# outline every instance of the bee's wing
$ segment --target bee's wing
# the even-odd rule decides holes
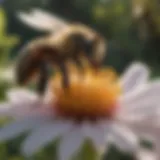
[[[39,9],[34,9],[29,13],[19,12],[18,14],[18,18],[24,23],[29,26],[35,29],[42,31],[52,32],[57,31],[63,28],[68,26],[68,23],[63,20],[57,16],[51,14],[45,11],[43,11]]]

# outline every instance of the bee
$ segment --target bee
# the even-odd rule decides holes
[[[19,58],[17,62],[16,73],[17,81],[19,85],[24,85],[31,80],[31,78],[35,76],[37,72],[39,76],[37,84],[37,89],[38,93],[43,95],[49,78],[49,71],[52,66],[57,66],[60,70],[62,74],[62,83],[64,88],[69,88],[69,78],[67,72],[66,62],[69,60],[73,60],[81,69],[83,68],[82,57],[85,57],[94,69],[97,70],[101,65],[105,55],[107,46],[105,38],[97,32],[91,28],[83,24],[79,23],[70,23],[62,19],[47,12],[35,8],[32,12],[28,13],[19,12],[18,15],[19,19],[24,23],[33,28],[36,29],[47,32],[47,35],[42,36],[31,41],[20,50]]]

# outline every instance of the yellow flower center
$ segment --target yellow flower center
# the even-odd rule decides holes
[[[72,118],[76,120],[81,120],[88,119],[95,120],[101,118],[108,117],[106,118],[111,118],[114,112],[117,105],[116,103],[117,101],[117,97],[119,96],[120,92],[120,87],[115,72],[111,69],[102,69],[96,73],[88,67],[89,68],[86,68],[83,74],[70,64],[68,68],[69,72],[69,76],[70,86],[68,89],[63,89],[61,81],[61,77],[62,78],[60,73],[56,73],[54,77],[51,82],[51,89],[53,92],[56,98],[56,106],[54,100],[53,104],[54,102],[54,108],[57,114],[57,116],[59,116],[63,118]]]

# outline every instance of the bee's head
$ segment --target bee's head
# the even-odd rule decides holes
[[[85,47],[85,53],[87,58],[93,67],[93,68],[97,69],[102,65],[103,61],[104,57],[105,59],[105,54],[107,50],[107,46],[104,39],[99,36],[97,36],[97,35],[92,38],[94,39],[86,40]]]
[[[74,39],[75,43],[76,41],[76,45],[77,51],[75,52],[83,53],[84,55],[89,61],[93,67],[98,68],[102,63],[107,49],[106,47],[106,43],[104,38],[95,31],[89,27],[80,24],[76,24],[72,30],[73,35]]]

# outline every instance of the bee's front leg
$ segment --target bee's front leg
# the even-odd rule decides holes
[[[59,65],[62,75],[62,85],[64,89],[70,88],[69,87],[69,77],[66,65],[65,63],[60,63]]]

